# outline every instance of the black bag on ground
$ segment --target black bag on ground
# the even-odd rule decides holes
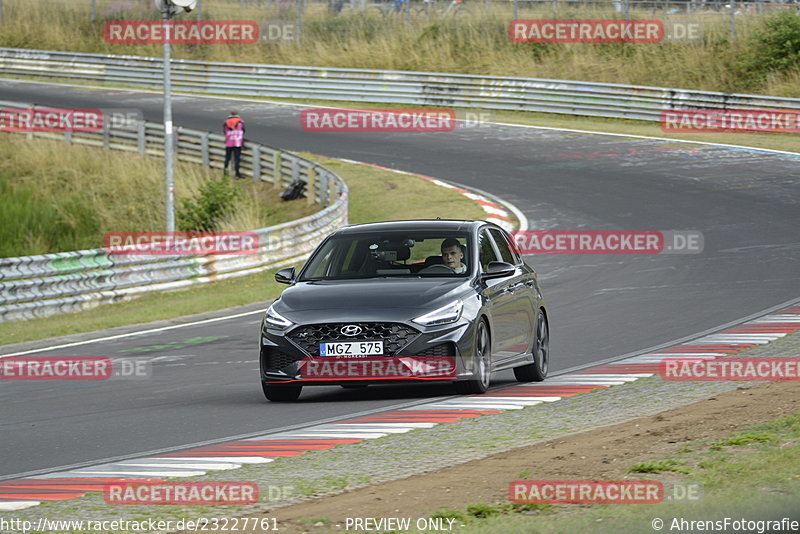
[[[291,182],[287,187],[280,195],[281,198],[286,201],[305,197],[304,191],[307,184],[302,180],[298,179]]]

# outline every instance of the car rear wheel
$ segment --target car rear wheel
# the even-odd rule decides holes
[[[481,394],[487,392],[491,379],[491,369],[490,365],[491,343],[486,323],[482,320],[478,325],[476,333],[476,340],[473,358],[473,362],[474,374],[472,379],[468,380],[455,382],[456,389],[459,394]]]
[[[275,402],[287,402],[296,401],[299,397],[302,391],[302,385],[294,384],[284,384],[266,383],[262,382],[263,393],[268,400]]]
[[[532,348],[534,362],[526,365],[514,368],[515,378],[520,382],[543,381],[547,375],[549,364],[549,331],[548,324],[543,312],[540,310],[538,314],[536,328]]]

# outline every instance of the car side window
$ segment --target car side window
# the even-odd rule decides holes
[[[500,253],[502,261],[515,265],[518,263],[518,260],[511,251],[510,246],[506,237],[503,233],[496,229],[490,229],[489,231],[494,239]]]
[[[489,262],[498,260],[494,249],[492,245],[491,239],[486,230],[482,230],[479,235],[478,239],[479,245],[479,259],[482,271],[486,272]]]
[[[314,278],[323,277],[328,275],[329,270],[334,253],[336,249],[332,248],[328,250],[326,255],[318,261],[316,267],[313,272],[308,272],[303,276]]]
[[[350,245],[345,254],[342,264],[342,268],[339,274],[348,271],[353,272],[357,272],[359,263],[355,262],[356,250],[364,245],[363,241],[359,240],[354,240]]]

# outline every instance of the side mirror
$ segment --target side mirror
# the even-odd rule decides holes
[[[280,270],[275,273],[275,278],[276,282],[280,283],[289,284],[293,283],[295,276],[295,267],[289,267]]]
[[[501,278],[511,276],[515,273],[516,267],[510,263],[499,261],[490,261],[485,272],[480,275],[484,279],[488,279]]]

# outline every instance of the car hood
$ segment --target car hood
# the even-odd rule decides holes
[[[402,308],[412,310],[429,311],[446,304],[462,296],[469,286],[469,280],[462,278],[435,278],[419,278],[351,280],[299,282],[284,291],[279,299],[278,308],[288,312],[311,310],[360,310],[395,309]]]

